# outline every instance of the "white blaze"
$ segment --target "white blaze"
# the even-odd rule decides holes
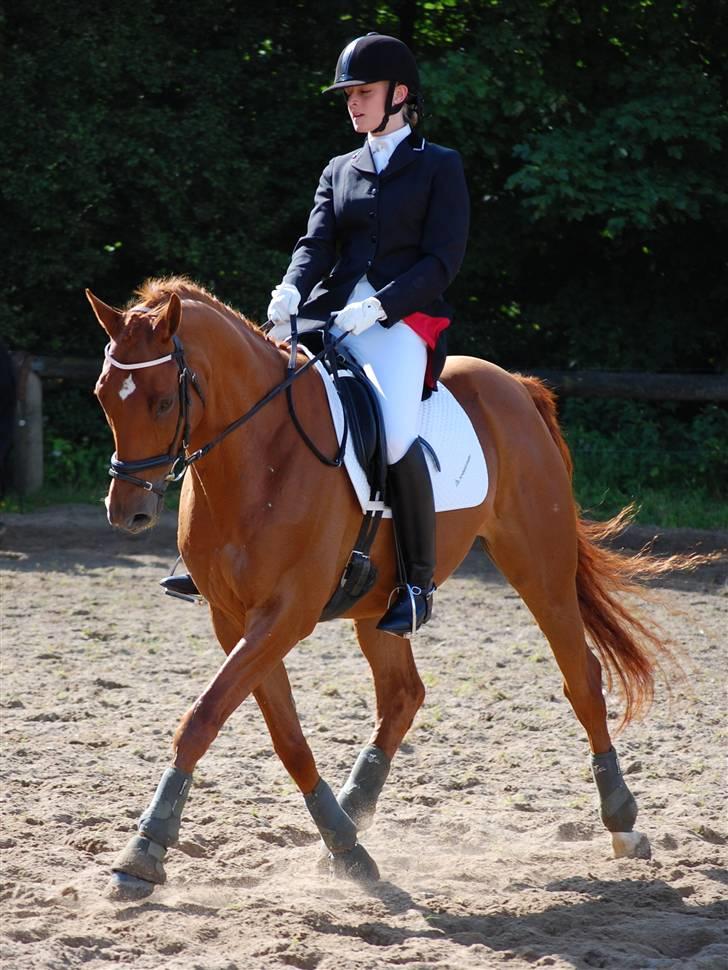
[[[135,391],[136,387],[131,374],[125,379],[119,391],[119,397],[124,400]]]

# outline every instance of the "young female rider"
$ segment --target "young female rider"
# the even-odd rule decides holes
[[[348,334],[343,343],[363,367],[378,396],[383,414],[387,441],[389,494],[408,584],[400,588],[378,628],[391,633],[407,634],[430,618],[435,560],[435,516],[430,476],[417,434],[420,399],[434,386],[444,361],[444,332],[452,316],[442,294],[460,269],[466,246],[469,217],[469,203],[461,159],[457,152],[428,143],[412,130],[421,104],[418,70],[408,46],[393,37],[372,33],[350,42],[338,58],[334,83],[325,91],[343,91],[354,131],[368,136],[363,147],[331,160],[322,173],[305,235],[298,240],[283,282],[274,288],[268,311],[275,337],[289,332],[290,314],[299,313],[299,328],[319,324],[335,313],[335,328]]]
[[[468,233],[469,201],[459,153],[427,142],[413,130],[421,110],[419,78],[415,59],[405,44],[393,37],[371,33],[350,42],[338,58],[334,83],[325,92],[342,90],[354,131],[368,136],[362,148],[330,160],[321,176],[305,235],[298,240],[283,281],[275,287],[267,313],[274,326],[271,335],[282,339],[290,334],[290,314],[299,314],[298,329],[318,327],[335,313],[335,330],[346,333],[343,343],[362,366],[378,396],[384,420],[388,457],[388,491],[407,579],[377,626],[387,632],[406,636],[430,618],[435,560],[435,514],[430,476],[417,434],[420,399],[434,389],[445,359],[444,333],[452,314],[442,295],[461,267]],[[188,577],[173,577],[162,584],[174,588]]]

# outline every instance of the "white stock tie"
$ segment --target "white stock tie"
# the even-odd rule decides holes
[[[390,157],[390,145],[383,139],[372,139],[369,143],[376,169],[379,174],[387,165]]]

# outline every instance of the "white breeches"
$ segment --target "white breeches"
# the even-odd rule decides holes
[[[419,410],[427,361],[426,343],[406,324],[400,320],[389,329],[376,324],[359,336],[348,335],[342,342],[364,370],[377,395],[384,419],[387,447],[387,461],[391,466],[403,457],[417,436]]]
[[[419,410],[427,362],[427,345],[405,322],[399,321],[389,328],[385,328],[376,323],[359,336],[347,335],[342,342],[364,371],[376,393],[383,416],[387,441],[387,464],[394,464],[402,458],[417,437]],[[350,295],[348,302],[362,300],[376,292],[365,277],[359,282]],[[300,333],[321,326],[320,322],[301,319],[297,322]],[[279,340],[290,335],[290,329],[278,326],[270,333]],[[334,325],[331,330],[334,335],[341,334]]]

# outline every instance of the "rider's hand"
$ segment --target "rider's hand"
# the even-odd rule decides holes
[[[300,301],[300,294],[297,288],[291,284],[282,283],[276,286],[271,293],[272,299],[267,310],[267,318],[276,325],[290,323],[290,316],[297,313]]]
[[[350,303],[337,313],[335,319],[335,326],[341,330],[356,335],[360,335],[379,320],[386,320],[386,314],[379,300],[375,297],[370,297],[362,301]]]

